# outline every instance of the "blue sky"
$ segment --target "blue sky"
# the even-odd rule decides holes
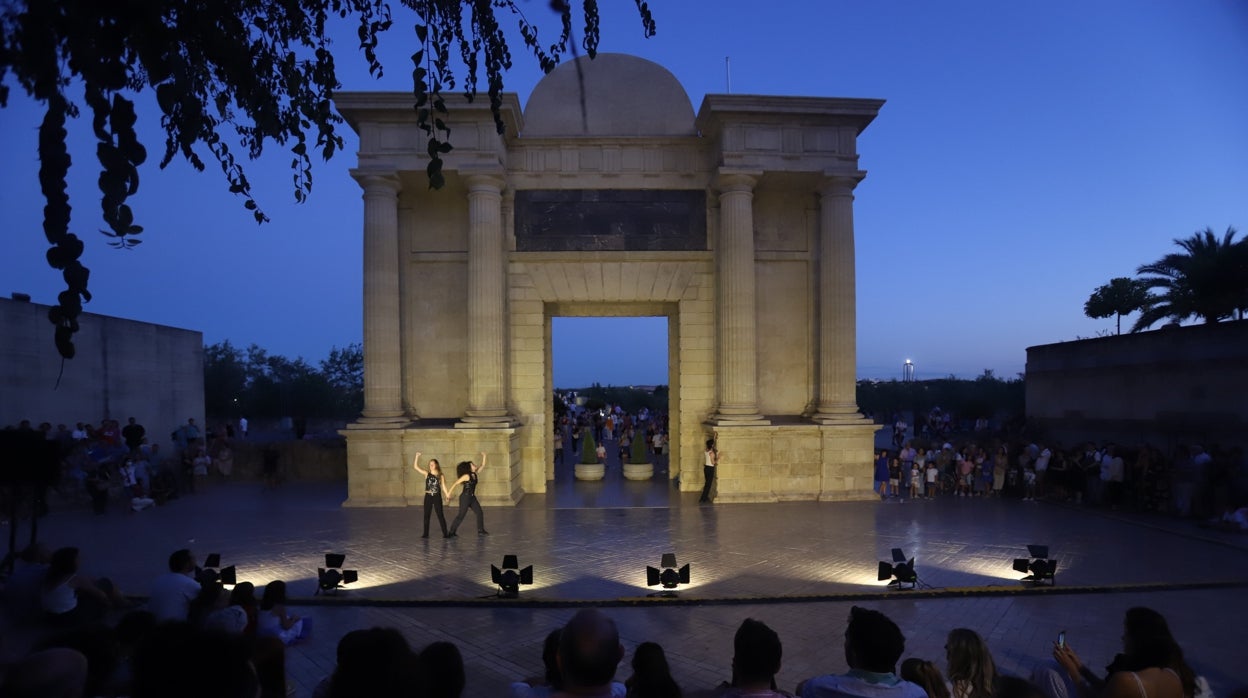
[[[889,101],[860,140],[861,166],[870,173],[856,192],[860,377],[899,377],[903,360],[914,359],[919,377],[974,376],[989,368],[1008,377],[1024,369],[1026,346],[1092,336],[1113,328],[1113,320],[1089,320],[1081,310],[1092,289],[1170,251],[1173,239],[1207,227],[1248,229],[1248,4],[1230,1],[976,2],[652,2],[659,35],[643,40],[632,1],[603,0],[603,51],[631,53],[665,65],[684,84],[696,109],[704,94],[726,91],[725,57],[730,57],[733,93],[884,98]],[[102,243],[89,120],[79,120],[72,130],[74,230],[89,243],[84,262],[92,269],[89,311],[202,330],[207,342],[257,343],[276,353],[322,359],[331,347],[361,340],[361,204],[359,188],[348,176],[355,144],[329,163],[317,163],[311,202],[296,206],[290,190],[289,158],[277,150],[250,166],[249,175],[273,223],[257,227],[214,169],[198,174],[179,160],[161,172],[152,159],[141,171],[142,189],[134,204],[145,242],[133,251],[114,251]],[[0,116],[0,200],[8,236],[0,265],[0,293],[23,291],[48,304],[60,289],[59,275],[45,265],[34,136],[40,111],[15,93]],[[598,330],[556,331],[556,384],[666,382],[664,321],[609,325],[607,342]],[[396,26],[381,39],[386,76],[370,79],[346,25],[337,32],[339,74],[346,90],[408,90],[411,17],[396,10]],[[518,51],[506,87],[526,100],[541,72]],[[525,12],[552,34],[545,2],[533,1]],[[144,131],[159,144],[152,109]]]

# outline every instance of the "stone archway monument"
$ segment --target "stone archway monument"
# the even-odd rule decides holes
[[[859,415],[855,399],[855,284],[853,190],[865,174],[859,167],[856,140],[884,103],[878,100],[707,94],[697,113],[673,74],[648,60],[602,53],[595,60],[581,59],[584,89],[573,64],[562,65],[538,84],[523,112],[515,95],[503,96],[505,134],[498,135],[487,105],[458,101],[451,105],[454,150],[445,159],[446,187],[429,190],[423,146],[408,93],[340,93],[336,105],[361,138],[355,177],[364,197],[364,412],[347,430],[350,506],[416,505],[423,501],[423,482],[409,465],[416,450],[438,459],[450,473],[456,462],[490,454],[478,493],[484,504],[515,504],[525,493],[542,493],[553,476],[551,317],[665,315],[669,328],[671,474],[687,492],[701,489],[703,440],[714,436],[720,447],[717,502],[870,498],[874,425]]]

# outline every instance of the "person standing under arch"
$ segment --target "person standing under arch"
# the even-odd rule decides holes
[[[714,439],[707,439],[706,443],[704,467],[704,484],[699,503],[710,503],[710,494],[714,479],[718,462],[718,453],[716,448]]]
[[[450,531],[447,537],[456,537],[456,531],[471,507],[476,516],[478,532],[480,536],[489,535],[483,524],[483,512],[475,494],[479,471],[485,467],[487,457],[485,452],[480,452],[481,460],[479,465],[470,461],[464,461],[459,463],[456,470],[457,479],[446,492],[445,498],[448,504],[455,488],[462,484],[463,488],[460,497],[459,512],[451,526]]]
[[[425,477],[425,489],[422,538],[428,538],[431,513],[436,513],[444,538],[449,537],[443,506],[443,494],[446,489],[444,477],[437,459],[429,459],[429,471],[419,468],[419,462],[422,452],[416,452],[413,465],[415,470]]]

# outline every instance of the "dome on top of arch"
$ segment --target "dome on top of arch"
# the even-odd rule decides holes
[[[626,54],[600,53],[593,60],[586,57],[562,64],[537,83],[524,110],[524,137],[601,136],[684,136],[696,134],[694,111],[686,91],[671,72],[656,63]],[[583,72],[585,114],[581,108],[581,82],[577,73],[578,62]]]

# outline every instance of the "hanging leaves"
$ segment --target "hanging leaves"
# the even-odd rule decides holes
[[[152,90],[165,140],[158,166],[163,169],[178,155],[199,172],[206,168],[204,152],[219,166],[230,192],[239,196],[258,224],[269,220],[254,197],[236,145],[248,160],[260,157],[272,145],[290,151],[293,197],[301,203],[312,190],[312,152],[326,160],[344,147],[332,98],[339,85],[325,24],[333,17],[355,19],[359,47],[373,76],[384,72],[376,54],[380,35],[393,24],[386,0],[151,0],[144,2],[102,2],[98,0],[11,0],[0,3],[0,107],[6,105],[11,82],[45,107],[38,142],[40,184],[45,201],[43,229],[49,243],[47,262],[62,273],[66,286],[50,314],[59,354],[70,359],[82,301],[89,301],[88,270],[79,263],[84,243],[70,231],[70,202],[65,188],[70,159],[66,145],[66,121],[80,112],[67,95],[82,93],[96,141],[104,236],[113,248],[132,249],[145,229],[127,201],[139,191],[139,168],[147,159],[147,148],[138,140],[134,94]],[[558,40],[543,48],[536,26],[528,21],[514,0],[401,0],[418,15],[413,63],[414,107],[427,140],[429,183],[434,189],[444,185],[442,157],[452,151],[444,91],[462,89],[469,100],[477,94],[482,68],[496,128],[502,134],[503,73],[513,65],[499,17],[515,17],[525,46],[547,73],[558,65],[571,35],[572,13],[566,0],[550,3],[561,20]],[[598,0],[582,0],[584,48],[592,56],[597,49],[599,29]],[[655,31],[646,0],[635,0],[646,37]]]

